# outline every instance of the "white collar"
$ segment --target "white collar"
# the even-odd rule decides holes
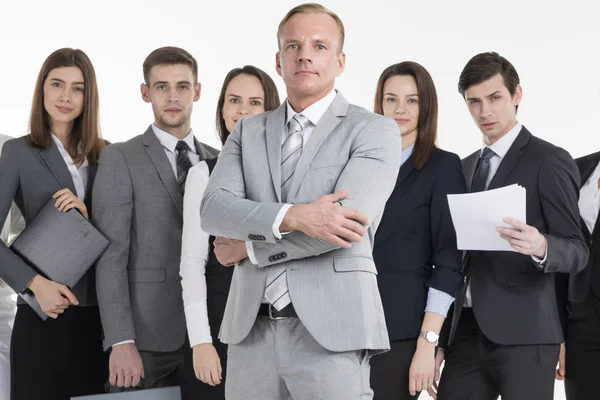
[[[176,150],[176,146],[179,141],[176,137],[165,131],[159,128],[154,124],[152,124],[152,128],[154,133],[161,145],[174,154]],[[191,152],[196,154],[197,152],[194,140],[193,130],[190,130],[189,134],[181,140],[182,140],[188,145]]]
[[[322,117],[333,102],[337,94],[336,90],[331,90],[326,96],[311,105],[304,110],[300,113],[310,121],[315,127]],[[299,113],[295,112],[291,106],[288,100],[286,100],[287,108],[287,114],[286,125],[295,115]]]
[[[489,147],[493,152],[502,159],[506,155],[513,143],[516,139],[522,128],[522,125],[517,121],[516,125],[506,134]],[[484,146],[481,151],[489,146]]]
[[[67,163],[71,163],[75,165],[71,156],[68,152],[59,138],[54,134],[50,132],[52,138],[58,149],[60,154]],[[88,162],[87,157],[84,157],[84,160],[82,164],[79,168],[80,169],[84,167],[88,166]],[[78,148],[78,153],[81,154],[83,153],[82,145],[83,144],[79,143]]]

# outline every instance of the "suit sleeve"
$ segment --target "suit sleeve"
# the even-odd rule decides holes
[[[19,188],[20,175],[19,173],[20,169],[17,142],[9,141],[3,146],[0,161],[0,228],[4,225],[9,212],[14,198]],[[13,289],[17,293],[26,288],[27,283],[37,275],[37,272],[27,264],[0,240],[0,278]]]
[[[272,228],[278,212],[285,205],[280,203],[258,202],[246,199],[245,184],[242,153],[241,135],[245,121],[241,120],[228,138],[209,180],[200,208],[201,226],[205,232],[218,236],[245,241],[252,237],[259,237],[270,243],[275,243],[276,239],[273,234]]]
[[[130,235],[133,206],[133,189],[128,167],[123,154],[114,144],[105,148],[101,154],[93,191],[94,221],[97,227],[109,240],[110,244],[97,262],[96,271],[96,283],[98,300],[105,337],[105,348],[109,348],[113,344],[136,338],[129,293],[129,285],[127,268],[128,264],[130,247]]]
[[[462,261],[462,251],[457,250],[457,239],[450,212],[447,196],[449,194],[461,194],[467,191],[466,184],[459,156],[453,155],[444,158],[438,168],[433,186],[430,210],[430,224],[432,247],[432,263],[435,267],[427,286],[447,293],[454,298],[462,280],[461,275]]]
[[[555,287],[560,323],[562,328],[565,341],[567,340],[567,329],[568,307],[567,309],[568,298],[569,274],[561,273],[557,273],[555,276]]]
[[[542,267],[544,272],[554,272],[577,273],[586,267],[589,255],[588,249],[585,243],[581,229],[578,202],[580,179],[579,173],[575,163],[571,157],[565,150],[558,148],[553,154],[545,158],[539,173],[538,182],[538,191],[544,215],[548,229],[548,233],[543,233],[547,240],[547,258]]]
[[[358,133],[351,149],[351,155],[337,182],[334,191],[349,189],[349,196],[342,201],[344,207],[354,208],[366,215],[371,222],[381,214],[396,182],[401,160],[401,140],[395,121],[376,117]],[[334,250],[338,247],[323,240],[312,238],[301,232],[295,231],[283,237],[276,244],[253,243],[254,252],[260,268],[286,261],[314,256]],[[286,258],[277,260],[269,259],[273,254],[286,252]]]

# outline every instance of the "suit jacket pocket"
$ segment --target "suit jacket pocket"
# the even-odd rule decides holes
[[[158,283],[166,281],[166,270],[161,268],[159,269],[138,269],[128,270],[128,278],[129,282],[144,283]]]
[[[334,258],[334,270],[337,272],[342,272],[363,271],[372,273],[377,275],[377,271],[373,259],[368,257],[362,256],[340,256]]]
[[[506,278],[506,282],[509,287],[521,286],[534,285],[546,285],[553,282],[553,280],[548,280],[550,279],[541,272],[537,273],[525,273],[513,275],[508,275]]]

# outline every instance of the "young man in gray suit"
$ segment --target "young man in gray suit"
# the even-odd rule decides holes
[[[192,133],[190,119],[194,102],[200,98],[200,84],[197,80],[197,62],[187,51],[172,46],[156,49],[147,57],[143,66],[145,82],[140,86],[143,101],[152,104],[155,120],[145,133],[126,142],[110,145],[102,152],[93,192],[94,218],[98,227],[111,242],[97,264],[97,292],[104,332],[104,345],[106,349],[112,349],[109,362],[111,391],[138,386],[142,377],[142,387],[147,388],[176,385],[181,385],[184,398],[191,398],[193,393],[188,393],[189,386],[195,383],[185,377],[194,375],[191,366],[184,368],[184,355],[191,351],[186,343],[186,328],[179,272],[182,226],[183,190],[188,169],[199,161],[217,156],[218,151],[197,141]]]
[[[202,228],[213,234],[237,240],[218,239],[216,249],[220,261],[226,265],[245,259],[236,267],[220,334],[221,341],[229,344],[226,399],[368,399],[374,396],[369,384],[369,356],[390,349],[376,278],[376,270],[372,257],[372,241],[386,201],[394,186],[400,164],[401,142],[398,128],[394,121],[350,104],[334,90],[335,78],[342,73],[345,63],[343,50],[344,28],[338,16],[317,4],[304,4],[294,8],[283,18],[278,31],[279,52],[276,57],[276,68],[286,84],[288,99],[277,110],[241,120],[226,143],[207,187],[201,208]]]

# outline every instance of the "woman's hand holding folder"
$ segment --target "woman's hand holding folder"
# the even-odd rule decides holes
[[[67,286],[47,279],[40,275],[37,275],[26,285],[34,294],[41,307],[42,311],[50,317],[55,319],[67,309],[71,305],[78,305],[79,303],[77,299]]]
[[[84,202],[75,195],[67,188],[65,188],[56,192],[52,197],[57,200],[56,201],[55,205],[60,211],[65,212],[73,208],[77,209],[85,218],[89,220],[88,210]]]

